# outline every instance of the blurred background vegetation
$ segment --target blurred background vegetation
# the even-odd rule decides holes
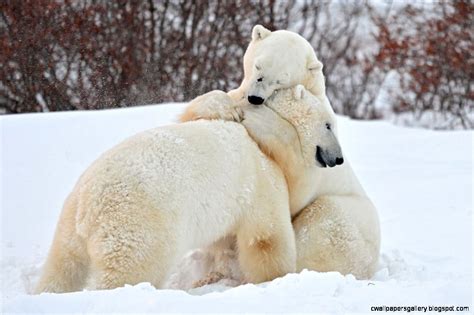
[[[14,113],[98,109],[171,102],[183,102],[214,89],[229,90],[238,86],[242,78],[242,57],[249,42],[252,27],[259,23],[272,30],[287,29],[300,33],[312,44],[318,57],[324,64],[328,96],[336,112],[358,119],[401,117],[409,122],[418,121],[427,127],[441,129],[474,128],[474,43],[474,5],[472,1],[419,2],[379,1],[324,1],[308,0],[216,1],[146,0],[142,1],[72,0],[2,0],[0,4],[0,113]]]

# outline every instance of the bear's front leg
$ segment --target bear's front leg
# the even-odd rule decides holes
[[[380,233],[377,212],[371,201],[365,196],[348,195],[344,196],[334,195],[325,195],[319,197],[299,213],[293,220],[298,256],[297,263],[297,270],[309,269],[322,272],[337,271],[344,275],[352,274],[359,279],[368,279],[373,276],[376,270],[380,253]]]
[[[180,122],[191,121],[201,119],[206,119],[210,120],[217,119],[240,122],[243,117],[243,110],[242,108],[245,103],[235,102],[224,92],[219,90],[215,90],[194,98],[186,108],[183,114],[179,118]]]
[[[247,221],[237,233],[237,241],[239,256],[239,261],[245,281],[254,283],[258,283],[272,280],[276,278],[296,271],[296,252],[295,239],[287,202],[286,206],[275,208],[285,208],[270,212],[267,216],[264,211],[260,211],[253,217],[248,219]],[[273,204],[269,201],[269,205]]]

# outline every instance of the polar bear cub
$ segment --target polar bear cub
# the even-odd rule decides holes
[[[294,177],[292,163],[301,174],[311,169],[323,166],[316,156],[318,145],[327,146],[327,159],[337,159],[341,149],[331,139],[315,142],[305,137],[313,137],[314,133],[292,128],[290,132],[304,132],[290,139],[301,139],[285,146],[280,145],[280,139],[260,134],[259,137],[268,137],[267,146],[280,160],[289,163],[281,166],[262,153],[241,124],[221,121],[198,121],[159,128],[140,133],[106,152],[86,170],[65,202],[50,252],[36,292],[63,292],[79,290],[83,288],[107,289],[145,281],[160,287],[177,261],[190,249],[206,246],[227,235],[236,235],[239,263],[246,281],[263,282],[296,270],[296,254],[294,234],[291,223],[289,194],[298,191],[298,198],[303,199],[302,191],[287,187],[286,176]],[[275,103],[284,103],[293,98],[293,89],[276,94],[273,99]],[[251,127],[259,118],[251,119],[257,113],[249,109],[247,121]],[[275,110],[274,114],[285,116],[287,112]]]
[[[200,118],[213,119],[239,120],[235,117],[242,117],[241,107],[234,103],[243,100],[255,105],[260,105],[278,89],[291,88],[301,83],[307,90],[318,98],[320,102],[329,104],[325,92],[325,79],[322,71],[323,65],[318,59],[310,43],[297,33],[284,30],[280,30],[272,32],[260,25],[255,25],[252,31],[251,41],[244,55],[244,79],[238,88],[227,93],[216,90],[205,94],[191,101],[186,110],[181,117],[181,121],[195,120]]]

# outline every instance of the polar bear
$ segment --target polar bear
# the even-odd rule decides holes
[[[328,173],[329,182],[319,179],[318,193],[313,195],[313,202],[299,212],[293,213],[293,224],[297,235],[298,257],[298,269],[305,268],[322,271],[334,270],[345,274],[352,273],[358,278],[367,278],[372,276],[377,265],[380,239],[378,218],[376,210],[358,182],[349,165],[345,163],[345,173],[342,188],[333,183],[336,175],[343,170],[339,168],[321,171],[315,178],[321,178],[322,174]],[[325,94],[325,84],[322,70],[323,66],[316,56],[310,44],[299,35],[288,31],[278,31],[272,32],[257,24],[252,30],[252,40],[244,56],[244,78],[240,87],[228,93],[216,90],[205,94],[192,100],[181,117],[181,122],[199,119],[218,119],[242,121],[243,111],[247,103],[259,104],[266,101],[269,94],[278,89],[302,83],[310,93],[334,116],[334,112]],[[208,251],[211,256],[221,257],[220,253],[227,252],[232,253],[232,238],[227,237],[222,241],[216,243]],[[336,228],[351,235],[355,233],[366,236],[367,242],[358,237],[357,246],[349,246],[348,241],[340,240],[337,247],[330,245],[343,234],[336,232]],[[207,269],[224,270],[215,272],[224,276],[233,275],[227,267],[233,264],[217,257],[217,262]],[[263,130],[267,134],[273,134],[275,138],[285,136],[290,127],[274,130],[269,129],[275,124],[263,124],[269,128]],[[364,224],[359,224],[355,217],[368,219],[373,230],[372,234],[368,235]],[[349,194],[343,192],[346,186],[359,188]],[[334,118],[334,123],[329,127],[337,134],[336,122]],[[351,212],[348,203],[352,203],[355,210]],[[346,202],[342,202],[343,196],[348,197]],[[315,212],[319,214],[314,217],[315,209],[323,209]],[[332,206],[323,206],[327,203],[332,203]],[[343,191],[342,197],[336,197]],[[339,221],[339,225],[330,224]],[[314,232],[316,236],[307,236]],[[269,119],[270,115],[261,119]],[[347,250],[341,250],[344,245]],[[300,240],[305,240],[306,245]],[[297,200],[292,203],[298,204]]]
[[[324,141],[337,143],[337,130],[336,117],[329,103],[323,102],[301,86],[296,86],[296,99],[283,102],[268,99],[265,107],[249,116],[246,109],[244,124],[250,135],[265,153],[273,157],[280,166],[284,168],[288,157],[280,154],[283,150],[274,151],[273,138],[279,139],[278,144],[287,147],[296,142],[301,142],[303,150],[309,146],[308,139],[317,139],[316,158],[324,168],[308,168],[297,170],[298,166],[293,161],[285,167],[291,168],[291,172],[286,172],[289,189],[294,189],[298,191],[290,191],[290,207],[295,233],[297,252],[297,272],[306,269],[321,271],[338,271],[344,274],[351,274],[360,279],[370,278],[376,270],[380,251],[380,230],[377,210],[365,192],[347,160],[341,153]],[[266,106],[274,111],[266,110]],[[291,177],[292,173],[298,177]],[[293,127],[297,132],[292,132]]]
[[[336,139],[330,131],[320,134],[312,130],[315,125],[297,129],[288,126],[288,138],[278,139],[269,134],[264,141],[267,150],[284,163],[280,166],[261,151],[240,123],[219,121],[197,121],[159,128],[141,133],[127,140],[105,153],[86,170],[67,199],[60,217],[53,243],[36,292],[65,292],[79,290],[84,287],[106,289],[147,281],[160,288],[170,271],[187,250],[208,245],[227,235],[236,235],[239,265],[247,282],[263,282],[296,270],[296,248],[290,213],[301,205],[292,205],[289,198],[305,205],[310,198],[304,196],[305,188],[293,189],[291,185],[305,185],[306,174],[325,165],[342,164],[342,154]],[[283,90],[272,97],[272,102],[284,104],[302,93],[293,94],[295,89]],[[254,125],[260,116],[250,108],[247,117],[249,128],[263,137]],[[300,122],[326,116],[314,107],[300,118]],[[274,114],[283,117],[289,113],[281,106],[282,112]],[[284,119],[275,122],[287,124]],[[320,131],[325,126],[316,126]]]
[[[242,117],[241,107],[234,103],[243,100],[255,105],[261,105],[275,90],[293,87],[300,84],[318,98],[320,102],[329,104],[325,91],[325,79],[322,71],[323,65],[318,59],[310,43],[297,33],[284,30],[280,30],[272,32],[259,24],[253,27],[251,41],[244,55],[244,77],[240,87],[227,93],[216,90],[205,94],[192,100],[180,118],[181,121],[189,121],[201,118],[210,119],[218,119],[237,120]]]
[[[294,99],[288,96],[286,102],[280,102],[281,95],[276,103],[272,95],[264,105],[248,109],[249,105],[239,104],[245,113],[243,123],[251,136],[265,153],[272,157],[284,170],[290,191],[290,208],[295,232],[297,252],[297,270],[309,269],[319,271],[337,271],[343,274],[351,274],[360,279],[370,278],[376,270],[380,249],[380,232],[377,211],[360,184],[349,163],[339,153],[334,156],[327,152],[336,152],[325,145],[317,146],[315,157],[324,168],[306,168],[297,158],[289,160],[283,148],[291,148],[294,143],[302,142],[301,148],[307,148],[306,139],[318,138],[327,140],[337,136],[336,117],[328,103],[321,103],[319,99],[301,86],[295,88],[300,95]],[[196,282],[194,287],[217,281],[223,278],[239,278],[240,272],[233,269],[233,237],[226,237],[205,250],[207,256],[214,257],[204,269],[208,271],[208,276]],[[285,92],[278,91],[278,95]]]

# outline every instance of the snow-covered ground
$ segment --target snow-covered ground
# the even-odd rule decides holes
[[[370,312],[372,306],[470,306],[472,312],[472,259],[473,131],[439,132],[398,127],[385,122],[363,122],[340,118],[340,138],[346,156],[351,162],[362,183],[379,210],[382,233],[382,253],[378,273],[370,281],[360,281],[351,276],[310,271],[289,275],[261,285],[245,285],[231,288],[221,283],[187,291],[173,290],[157,290],[147,283],[106,291],[88,291],[65,294],[28,295],[38,278],[40,268],[45,258],[64,199],[82,172],[99,154],[128,136],[146,129],[173,122],[176,116],[184,107],[181,103],[113,110],[20,115],[1,117],[1,251],[2,312],[76,312],[299,312]]]

